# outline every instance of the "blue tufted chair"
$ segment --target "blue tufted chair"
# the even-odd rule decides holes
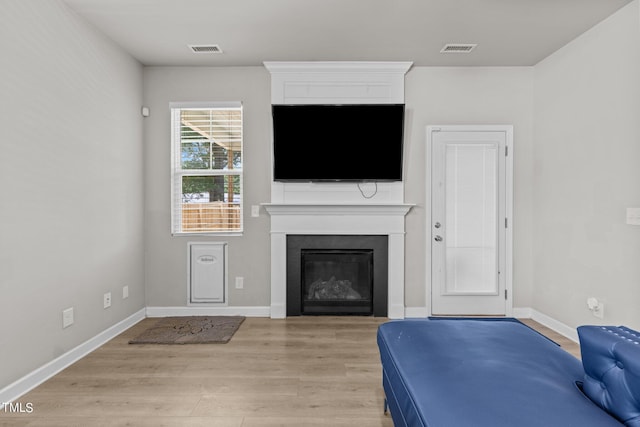
[[[621,326],[580,326],[578,329],[583,365],[585,372],[583,391],[592,401],[617,418],[627,427],[640,427],[640,332]]]

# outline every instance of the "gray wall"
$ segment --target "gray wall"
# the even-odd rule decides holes
[[[151,115],[145,121],[145,166],[146,288],[146,304],[151,307],[185,307],[187,298],[187,242],[192,241],[225,241],[229,243],[229,280],[233,284],[235,276],[244,276],[244,289],[237,290],[231,284],[229,300],[231,306],[270,306],[270,247],[269,216],[262,210],[259,218],[251,217],[251,206],[270,201],[271,158],[270,137],[270,76],[265,67],[146,67],[144,73],[144,104],[150,108]],[[178,101],[239,101],[243,102],[244,126],[243,166],[244,170],[244,211],[245,231],[242,237],[200,237],[186,236],[172,237],[170,230],[170,114],[169,103]]]
[[[638,293],[638,228],[624,225],[624,207],[638,205],[638,173],[634,163],[638,158],[638,12],[638,0],[535,67],[413,67],[406,76],[407,99],[405,201],[417,205],[407,216],[406,257],[406,306],[423,308],[429,288],[429,250],[426,238],[429,203],[425,194],[429,184],[425,147],[425,126],[432,124],[513,124],[515,133],[514,224],[514,307],[530,307],[571,326],[598,321],[586,309],[586,297],[592,295],[604,300],[608,311],[604,321],[637,323],[637,310],[627,301]],[[190,238],[169,236],[169,134],[168,105],[169,101],[242,100],[245,106],[245,217],[248,229],[243,237],[212,239],[230,241],[230,277],[245,276],[245,290],[231,290],[231,306],[269,306],[269,220],[264,211],[258,219],[248,216],[250,205],[269,200],[270,155],[269,74],[261,67],[217,68],[156,68],[145,70],[145,101],[152,109],[152,117],[146,121],[146,147],[147,305],[152,306],[185,306],[186,294],[186,243]]]
[[[535,67],[534,138],[534,266],[535,292],[533,306],[538,310],[570,326],[586,323],[624,324],[640,329],[640,227],[625,224],[626,207],[640,207],[640,17],[636,0],[599,25],[543,61]],[[586,299],[592,295],[605,303],[605,318],[600,320],[592,316],[586,306]]]
[[[145,71],[145,104],[151,108],[151,115],[145,122],[146,261],[147,305],[153,307],[186,306],[186,251],[188,240],[229,241],[229,276],[232,284],[234,276],[243,276],[246,282],[243,290],[230,289],[230,306],[270,306],[270,252],[269,217],[263,210],[259,218],[250,217],[250,205],[270,201],[271,154],[270,137],[270,74],[262,67],[217,68],[213,67],[147,67]],[[417,204],[407,218],[406,263],[406,306],[411,307],[425,307],[429,254],[425,244],[425,216],[428,209],[426,202],[425,127],[430,124],[486,123],[514,124],[516,141],[516,242],[515,297],[516,305],[529,306],[531,302],[531,189],[532,69],[527,67],[511,68],[437,68],[415,67],[406,76],[406,96],[407,116],[405,201]],[[245,160],[244,166],[245,214],[246,231],[242,237],[172,237],[170,233],[170,156],[169,103],[173,101],[239,101],[244,104]]]
[[[430,238],[425,237],[430,230],[430,202],[425,194],[431,185],[426,149],[426,125],[484,124],[512,124],[514,128],[514,283],[514,307],[528,307],[531,303],[532,284],[531,273],[531,202],[532,174],[531,165],[532,141],[532,67],[417,67],[409,71],[406,80],[406,105],[409,112],[407,135],[405,201],[417,204],[406,218],[406,306],[424,306],[426,292],[430,292]]]
[[[3,0],[0,4],[0,128],[0,268],[0,389],[92,337],[144,307],[143,251],[142,120],[140,109],[142,98],[142,66],[79,19],[60,1]],[[75,324],[62,330],[62,309],[75,308]],[[103,294],[109,290],[113,296],[112,308],[103,311]],[[123,285],[129,285],[130,298],[121,299]]]

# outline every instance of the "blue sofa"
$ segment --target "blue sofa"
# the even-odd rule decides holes
[[[427,319],[390,321],[379,326],[377,339],[382,363],[385,404],[390,410],[395,427],[604,427],[615,426],[640,427],[640,334],[627,328],[615,327],[583,326],[578,329],[584,363],[563,350],[558,345],[515,319]]]

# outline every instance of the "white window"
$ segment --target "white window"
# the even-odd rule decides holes
[[[243,229],[242,200],[242,107],[240,103],[171,103],[172,152],[172,234],[234,234],[241,233]]]

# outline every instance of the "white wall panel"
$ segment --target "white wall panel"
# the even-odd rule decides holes
[[[188,246],[189,250],[189,278],[188,282],[189,292],[189,303],[226,303],[227,285],[227,264],[226,260],[227,244],[224,242],[208,243],[204,242],[198,243],[191,242]]]

